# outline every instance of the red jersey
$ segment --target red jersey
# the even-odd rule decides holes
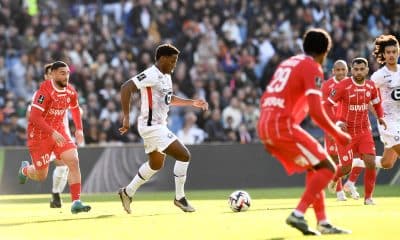
[[[362,84],[358,84],[351,78],[345,78],[337,85],[335,90],[331,92],[330,96],[327,98],[330,104],[338,105],[336,113],[336,120],[343,122],[347,125],[348,132],[353,136],[355,135],[364,133],[371,130],[368,114],[368,106],[371,101],[379,117],[382,117],[382,110],[381,103],[378,92],[373,81],[367,80]]]
[[[318,63],[314,61],[312,57],[304,55],[296,55],[284,61],[279,65],[274,74],[271,81],[261,99],[261,110],[267,113],[270,112],[268,119],[264,119],[267,121],[273,121],[282,126],[287,126],[288,122],[299,124],[305,117],[308,111],[307,95],[312,94],[322,95],[319,89],[323,76],[323,72],[321,67]]]
[[[321,88],[322,96],[322,101],[323,103],[327,101],[328,98],[335,89],[339,81],[337,81],[335,77],[331,77],[323,83]],[[333,111],[336,112],[337,109],[335,105],[331,107],[333,107]],[[330,116],[329,114],[330,119],[333,120],[335,116]],[[331,111],[327,111],[328,115],[330,112]]]
[[[47,124],[53,129],[61,133],[66,133],[66,129],[69,128],[65,125],[64,118],[67,113],[67,109],[71,109],[79,107],[78,100],[78,95],[75,89],[70,85],[62,90],[57,89],[54,85],[53,80],[45,80],[40,86],[33,98],[31,106],[32,108],[36,108],[42,111],[42,116]],[[27,130],[28,136],[28,140],[42,140],[50,136],[50,134],[45,132],[45,131],[33,123],[30,116],[28,122],[28,126]]]

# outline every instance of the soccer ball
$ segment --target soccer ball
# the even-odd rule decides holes
[[[241,190],[236,190],[238,191],[235,191],[229,196],[228,203],[230,207],[233,212],[240,212],[247,211],[250,206],[251,202],[251,199],[249,194],[245,191]]]

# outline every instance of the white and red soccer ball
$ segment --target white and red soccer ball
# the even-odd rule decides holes
[[[251,204],[251,199],[249,194],[245,191],[241,190],[236,190],[238,191],[235,191],[229,196],[228,203],[230,207],[233,212],[240,212],[247,211]]]

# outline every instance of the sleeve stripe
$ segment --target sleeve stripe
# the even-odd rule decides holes
[[[377,98],[376,98],[372,100],[371,99],[372,104],[378,104],[380,101],[379,97]]]
[[[322,96],[322,94],[320,90],[314,89],[308,89],[305,93],[306,96],[310,94],[315,94],[321,96]]]
[[[45,109],[35,104],[31,104],[32,107],[35,107],[42,111],[46,110]]]

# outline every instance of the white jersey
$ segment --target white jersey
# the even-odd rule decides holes
[[[376,87],[379,88],[381,96],[382,101],[382,105],[384,112],[384,119],[389,123],[395,122],[400,125],[400,65],[397,65],[397,72],[392,72],[385,66],[381,68],[372,74],[371,80],[375,82]]]
[[[400,144],[400,65],[397,65],[398,72],[392,72],[385,66],[376,71],[371,77],[371,80],[374,81],[376,86],[380,91],[382,101],[382,105],[384,112],[384,119],[387,124],[387,129],[385,129],[380,125],[378,123],[378,129],[380,134],[381,140],[384,144],[386,148],[390,148],[393,146]]]
[[[172,82],[170,74],[164,74],[154,65],[153,65],[137,75],[129,79],[132,80],[140,91],[141,95],[141,111],[138,120],[138,129],[148,126],[161,125],[167,125],[167,118],[169,109],[169,105],[171,101],[172,95]]]

